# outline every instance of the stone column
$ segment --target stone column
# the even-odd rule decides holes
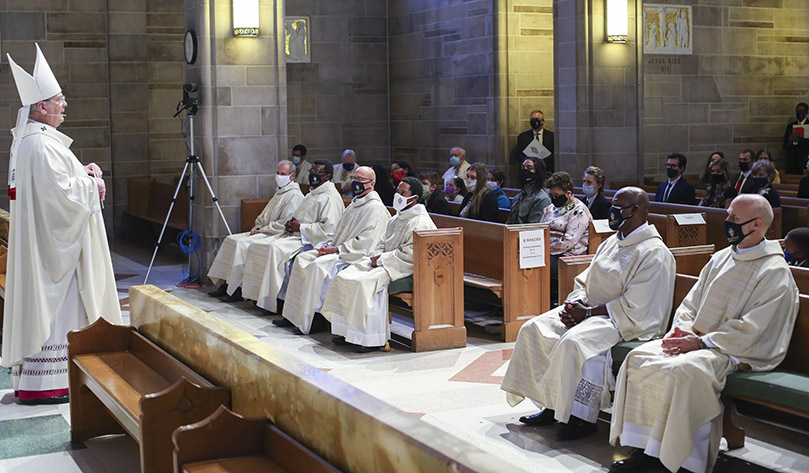
[[[286,74],[283,59],[283,23],[284,9],[282,0],[260,0],[260,35],[256,38],[239,38],[232,35],[232,2],[215,2],[208,0],[186,0],[186,27],[197,32],[199,52],[196,63],[186,68],[186,81],[199,84],[201,105],[196,118],[195,133],[196,153],[199,157],[232,231],[238,233],[241,225],[239,212],[241,199],[271,196],[274,191],[273,177],[277,162],[284,156],[287,145]],[[196,178],[193,229],[202,240],[202,277],[227,231],[203,182]]]
[[[577,183],[587,166],[591,164],[603,168],[607,175],[609,184],[616,181],[641,181],[643,175],[640,119],[643,97],[642,93],[640,53],[635,16],[641,5],[640,0],[628,0],[629,38],[625,44],[605,43],[605,0],[554,0],[554,52],[556,63],[554,82],[556,95],[555,112],[558,169],[570,172]]]

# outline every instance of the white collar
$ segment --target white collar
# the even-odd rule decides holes
[[[672,188],[682,176],[681,175],[677,175],[679,176],[673,180],[668,179],[670,180],[667,181],[672,185]]]
[[[767,240],[765,237],[760,243],[752,247],[744,248],[740,248],[737,246],[733,246],[732,249],[736,254],[740,255],[756,249],[766,244]]]
[[[634,230],[629,234],[622,237],[621,238],[621,234],[620,230],[616,233],[616,237],[620,240],[624,240],[641,231],[649,226],[647,222],[643,222],[639,227]]]

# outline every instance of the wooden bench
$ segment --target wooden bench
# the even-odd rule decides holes
[[[197,422],[207,417],[221,405],[230,402],[228,389],[215,386],[148,340],[132,326],[116,326],[100,319],[86,328],[68,333],[69,383],[70,394],[71,438],[72,442],[80,442],[102,435],[126,432],[140,445],[141,471],[145,473],[168,473],[173,471],[171,439],[172,432],[179,426]]]
[[[714,245],[702,245],[689,247],[669,248],[675,258],[677,275],[698,276],[701,270],[710,259],[714,252]],[[591,263],[594,254],[564,257],[559,259],[559,273],[558,277],[559,283],[559,301],[564,301],[573,290],[575,285],[575,277],[582,273]]]
[[[128,183],[128,206],[125,212],[129,216],[163,226],[179,179],[175,177],[174,184],[158,183],[155,178],[129,178]],[[188,229],[189,200],[187,187],[182,185],[179,192],[166,227],[181,231]]]
[[[535,315],[543,313],[550,309],[550,263],[548,247],[549,233],[547,224],[508,225],[441,215],[430,214],[434,222],[438,228],[448,228],[459,227],[463,228],[463,255],[464,281],[466,285],[492,291],[503,303],[504,318],[502,335],[503,341],[514,341],[522,324]],[[519,236],[522,231],[539,230],[543,230],[546,243],[545,266],[538,268],[520,269],[519,256]]]
[[[241,232],[248,232],[252,229],[255,222],[258,217],[269,202],[270,198],[256,198],[254,199],[242,199],[240,205],[241,228]]]
[[[463,228],[441,228],[436,230],[418,230],[414,232],[414,273],[412,277],[394,281],[388,287],[389,294],[404,301],[412,309],[414,320],[414,330],[411,336],[411,347],[417,352],[462,347],[466,346],[466,329],[464,325],[464,241]]]
[[[667,247],[671,248],[706,245],[707,240],[707,224],[680,224],[674,215],[667,215],[650,213],[647,219],[648,223],[655,226]],[[589,225],[588,242],[588,252],[593,255],[600,244],[615,232],[613,231],[597,232],[592,220]],[[704,213],[702,213],[704,219]]]
[[[174,465],[177,473],[212,473],[219,472],[260,473],[302,472],[311,473],[340,473],[337,469],[307,448],[280,430],[266,419],[261,417],[247,418],[235,413],[221,405],[211,416],[198,423],[178,427],[172,437],[174,448]]]

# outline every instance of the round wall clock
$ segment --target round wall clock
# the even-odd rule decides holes
[[[184,43],[184,50],[185,60],[188,65],[193,64],[196,60],[198,48],[197,38],[195,32],[192,30],[187,30],[185,34]]]

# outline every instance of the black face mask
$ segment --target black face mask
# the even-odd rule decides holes
[[[756,189],[761,189],[765,187],[769,184],[769,179],[764,177],[753,177],[754,184]]]
[[[737,245],[753,232],[750,232],[746,234],[743,233],[742,227],[747,224],[757,219],[754,218],[742,223],[737,223],[728,221],[724,221],[725,236],[727,240],[730,245]]]
[[[523,185],[534,182],[536,178],[536,173],[528,170],[522,167],[519,174],[520,183]]]
[[[725,178],[724,174],[711,174],[711,181],[716,184],[720,184],[724,182],[725,182]]]
[[[319,174],[311,173],[309,175],[309,183],[311,187],[315,187],[319,186],[322,182],[322,178]]]
[[[559,208],[563,207],[567,202],[568,198],[564,193],[553,197],[551,199],[552,204],[556,207]]]
[[[749,162],[744,162],[740,161],[739,164],[739,168],[742,172],[746,172],[749,170],[750,164]]]
[[[796,118],[797,118],[799,122],[804,120],[806,118],[807,114],[805,112],[799,111],[801,112],[796,112]]]
[[[535,118],[531,118],[530,121],[530,125],[532,128],[533,129],[539,129],[541,125],[542,124],[541,119]]]
[[[356,181],[352,181],[351,187],[352,191],[352,193],[355,197],[361,194],[365,191],[365,185],[355,180]]]
[[[674,179],[679,176],[679,172],[678,169],[668,168],[666,170],[667,177],[670,179]]]
[[[631,204],[625,207],[611,206],[609,210],[609,217],[608,224],[611,230],[617,231],[622,225],[625,221],[633,217],[634,213],[624,218],[622,215],[622,211],[636,204]]]

